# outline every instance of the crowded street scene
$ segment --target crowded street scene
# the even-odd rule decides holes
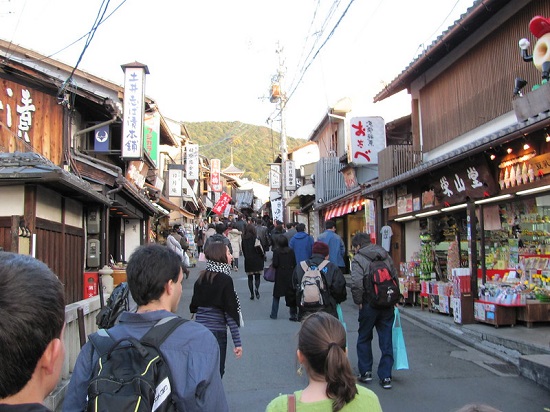
[[[0,412],[167,411],[353,412],[357,411],[550,412],[550,3],[543,0],[382,0],[376,4],[362,0],[196,2],[127,0],[93,0],[76,7],[68,0],[0,0],[0,332]]]

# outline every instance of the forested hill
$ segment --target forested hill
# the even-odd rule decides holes
[[[269,169],[267,165],[275,160],[280,151],[280,134],[266,127],[236,122],[184,122],[192,142],[199,144],[199,154],[210,158],[219,158],[221,162],[221,170],[227,168],[231,162],[231,147],[233,151],[233,164],[238,168],[245,171],[243,177],[264,184],[268,184],[267,178]],[[306,144],[308,140],[287,137],[287,146],[289,150]]]

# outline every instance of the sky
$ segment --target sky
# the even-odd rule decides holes
[[[183,122],[234,121],[269,127],[281,132],[281,114],[269,99],[271,81],[281,67],[283,72],[282,89],[289,98],[284,113],[286,135],[307,140],[331,106],[341,99],[350,98],[352,111],[349,116],[382,116],[387,123],[410,113],[410,98],[405,91],[374,105],[373,97],[400,74],[433,40],[451,25],[473,4],[473,0],[172,0],[0,0],[0,37],[75,67],[85,47],[86,41],[100,10],[105,10],[104,18],[84,52],[77,68],[120,85],[124,84],[124,74],[120,66],[135,61],[146,64],[150,72],[146,79],[146,95],[156,101],[164,117]]]

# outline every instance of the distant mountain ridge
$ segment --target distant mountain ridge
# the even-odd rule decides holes
[[[199,144],[199,153],[209,159],[216,158],[221,159],[221,170],[227,168],[231,163],[231,147],[233,150],[233,163],[236,168],[246,171],[242,177],[264,184],[268,184],[269,163],[273,163],[280,152],[280,134],[267,127],[248,124],[237,121],[233,122],[184,122],[185,126],[193,143]],[[289,150],[302,146],[307,143],[307,140],[287,137],[287,146]]]

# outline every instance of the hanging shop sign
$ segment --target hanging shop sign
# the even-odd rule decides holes
[[[296,190],[296,177],[295,162],[291,160],[287,160],[285,163],[285,189],[288,191],[292,191]]]
[[[435,192],[435,197],[439,202],[452,204],[466,201],[467,196],[471,199],[480,199],[494,195],[497,191],[497,186],[495,181],[484,158],[480,157],[472,159],[466,159],[459,163],[454,164],[444,168],[439,171],[434,173],[434,178],[430,179],[430,187]]]
[[[397,206],[398,214],[402,214],[409,213],[413,211],[413,198],[412,194],[406,194],[405,196],[401,196],[397,198]]]
[[[143,132],[144,112],[145,90],[145,76],[148,72],[146,66],[137,65],[137,66],[128,65],[122,66],[125,74],[123,109],[123,125],[122,148],[122,158],[141,158],[143,150]]]
[[[213,191],[216,192],[221,192],[223,189],[221,181],[221,163],[220,159],[211,159],[210,163],[211,169],[211,179],[210,183]]]
[[[352,117],[350,123],[350,134],[348,156],[348,163],[355,165],[378,165],[378,153],[386,147],[386,142],[385,123],[383,117]]]
[[[199,144],[188,144],[185,146],[186,150],[186,178],[190,180],[195,180],[199,179]]]
[[[270,189],[274,190],[275,189],[281,189],[281,169],[280,164],[271,164],[270,166],[269,181],[270,185]]]
[[[180,165],[170,165],[168,172],[169,192],[169,197],[182,197],[182,177],[183,171]]]
[[[126,175],[126,178],[131,181],[141,190],[144,186],[145,182],[149,168],[145,162],[141,161],[130,161]]]

